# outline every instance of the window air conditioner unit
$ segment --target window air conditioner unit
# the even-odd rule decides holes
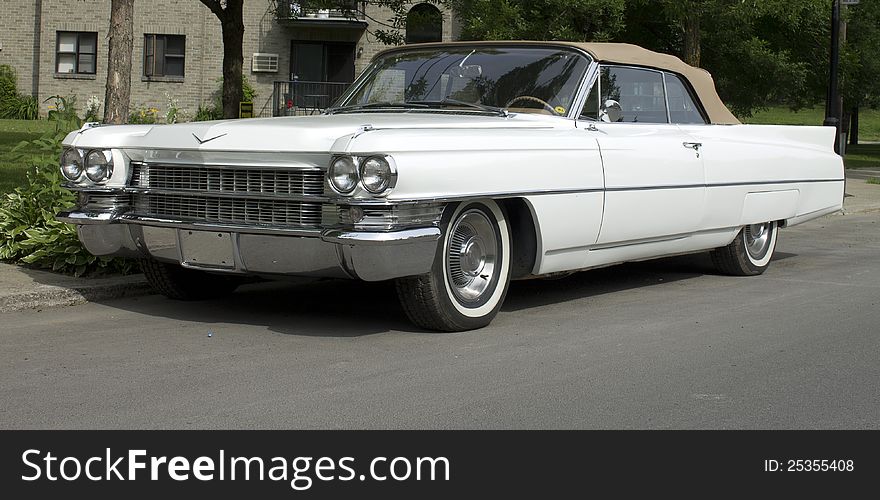
[[[270,53],[254,53],[252,60],[252,73],[277,73],[278,69],[279,55]]]

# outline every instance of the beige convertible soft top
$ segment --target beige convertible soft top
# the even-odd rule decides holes
[[[713,124],[740,124],[739,120],[731,113],[718,96],[712,76],[708,71],[688,65],[676,56],[654,52],[632,44],[616,43],[571,43],[570,45],[578,47],[590,53],[597,61],[658,68],[682,75],[689,81]]]
[[[442,42],[421,44],[407,48],[439,46],[474,46],[507,44],[575,47],[590,53],[597,61],[655,68],[669,71],[683,76],[689,81],[713,124],[740,124],[739,120],[725,106],[718,95],[711,74],[702,69],[691,66],[674,56],[651,51],[635,45],[622,43],[582,43],[559,41],[546,42],[540,41],[464,41],[460,42]],[[400,50],[399,46],[385,52]]]

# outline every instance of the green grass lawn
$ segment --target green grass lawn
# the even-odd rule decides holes
[[[820,107],[800,110],[796,112],[784,107],[776,107],[756,113],[751,117],[743,119],[744,123],[761,124],[802,125],[822,125],[824,120],[824,109]],[[859,138],[861,142],[865,141],[874,142],[880,141],[880,110],[862,109],[860,115]]]
[[[847,152],[845,160],[847,168],[880,170],[880,144],[862,144],[855,146],[851,145],[847,147]]]
[[[46,120],[37,120],[33,121],[0,119],[0,193],[6,193],[23,184],[26,179],[25,174],[28,168],[17,159],[20,153],[27,153],[26,148],[11,154],[12,149],[22,141],[37,139],[46,133],[53,132],[55,128],[54,123]]]
[[[854,146],[847,146],[846,156],[845,160],[847,168],[876,169],[880,170],[880,144],[866,144],[862,142],[880,142],[880,110],[868,110],[860,110],[859,140],[861,144]],[[783,107],[776,107],[757,113],[752,117],[742,120],[747,123],[758,124],[807,125],[822,125],[824,118],[824,108],[805,109],[795,112]]]

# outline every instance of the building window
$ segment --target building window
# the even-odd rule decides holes
[[[406,43],[410,44],[442,41],[443,19],[441,11],[433,5],[422,3],[411,8],[407,16],[406,27]]]
[[[97,33],[91,32],[68,32],[58,31],[57,35],[56,50],[56,73],[63,74],[83,74],[94,75],[96,71],[97,41]]]
[[[177,35],[146,34],[144,46],[144,76],[148,78],[155,77],[164,77],[183,78],[185,65],[185,35]]]

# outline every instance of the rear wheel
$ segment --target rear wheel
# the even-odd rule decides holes
[[[169,264],[150,259],[140,259],[140,266],[148,282],[156,291],[169,298],[177,300],[202,300],[222,297],[231,293],[241,284],[241,280],[236,277],[216,275],[200,271],[187,269],[175,264]]]
[[[765,222],[767,223],[754,224],[745,226],[731,243],[725,247],[719,248],[711,252],[713,262],[718,270],[723,273],[736,276],[750,276],[762,274],[769,266],[776,245],[778,230],[777,222]]]
[[[444,331],[461,331],[480,328],[490,323],[502,306],[509,285],[511,268],[511,252],[509,224],[501,207],[493,201],[462,203],[444,217],[444,230],[431,272],[423,275],[397,279],[396,284],[401,304],[410,320],[418,326],[428,329]]]

